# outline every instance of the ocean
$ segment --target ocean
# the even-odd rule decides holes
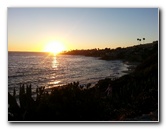
[[[111,61],[101,60],[95,57],[90,57],[75,55],[49,55],[48,53],[34,52],[8,52],[8,90],[11,94],[12,93],[15,86],[17,94],[21,83],[27,84],[31,84],[34,91],[36,87],[44,86],[46,89],[64,85],[75,81],[75,82],[79,81],[79,84],[82,85],[90,83],[94,86],[96,84],[98,80],[102,79],[107,78],[119,77],[124,75],[127,73],[129,65],[124,63],[120,60],[115,60]]]

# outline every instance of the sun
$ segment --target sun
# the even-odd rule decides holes
[[[62,43],[55,41],[54,42],[50,42],[45,46],[44,51],[47,52],[54,54],[59,54],[61,52],[65,50],[65,48]]]

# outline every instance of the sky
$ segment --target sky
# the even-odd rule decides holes
[[[64,45],[66,50],[80,49],[107,48],[125,47],[130,46],[136,45],[142,43],[150,43],[158,39],[159,32],[158,29],[158,8],[8,8],[8,14],[7,21],[8,27],[7,31],[8,39],[8,51],[43,51],[47,44],[51,42],[58,42]],[[145,38],[145,41],[138,42],[136,38]]]

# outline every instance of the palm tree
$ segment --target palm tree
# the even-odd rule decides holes
[[[138,40],[141,42],[141,39]]]
[[[139,40],[141,39],[137,38],[138,43],[139,45]]]
[[[143,38],[143,44],[145,39],[146,38]]]

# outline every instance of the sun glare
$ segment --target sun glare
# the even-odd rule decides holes
[[[57,54],[65,50],[65,48],[62,43],[58,42],[51,42],[47,44],[44,50],[45,52],[49,52],[55,54]]]

